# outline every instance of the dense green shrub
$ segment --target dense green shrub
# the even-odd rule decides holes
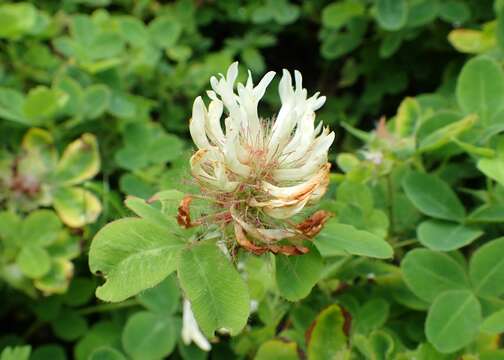
[[[300,1],[284,0],[216,1],[46,0],[34,2],[0,2],[0,284],[2,331],[0,335],[0,359],[147,359],[172,358],[339,359],[504,359],[500,335],[504,330],[504,137],[504,0],[374,0]],[[337,134],[329,156],[333,164],[328,194],[314,210],[330,211],[333,215],[304,255],[253,255],[239,248],[216,274],[214,265],[224,257],[209,237],[201,243],[198,230],[181,230],[174,220],[183,192],[192,191],[188,161],[193,152],[188,125],[194,99],[209,89],[209,77],[224,72],[234,60],[240,61],[242,83],[246,67],[256,80],[269,70],[300,69],[309,95],[319,90],[328,100],[317,116]],[[182,341],[183,297],[204,290],[216,299],[210,321],[196,311],[196,319],[207,336],[226,324],[232,335],[216,332],[210,354]],[[157,259],[136,246],[144,236],[178,248]],[[280,102],[275,90],[267,90],[260,111],[266,118],[275,114]],[[205,278],[191,277],[195,259],[202,258]],[[133,256],[119,268],[123,249],[113,247],[121,241]],[[256,309],[249,317],[249,297]],[[116,220],[125,216],[144,219]],[[179,234],[167,239],[167,232]]]

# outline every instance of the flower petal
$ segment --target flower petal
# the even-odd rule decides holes
[[[201,349],[207,352],[211,350],[211,345],[209,342],[201,332],[192,311],[190,302],[186,299],[184,299],[183,306],[183,323],[181,335],[184,344],[188,345],[193,342]]]
[[[191,136],[194,142],[199,149],[206,149],[211,147],[205,132],[205,126],[206,108],[203,101],[201,97],[197,97],[193,104],[192,116],[189,127]]]

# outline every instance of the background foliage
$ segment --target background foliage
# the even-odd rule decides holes
[[[504,90],[504,2],[497,0],[386,0],[298,1],[280,0],[223,1],[69,0],[26,2],[0,2],[0,226],[1,319],[0,359],[122,359],[197,358],[316,359],[345,358],[368,359],[504,359],[499,333],[504,332],[504,244],[502,236],[504,216]],[[310,92],[319,91],[329,99],[317,116],[338,133],[331,159],[335,163],[332,185],[323,207],[337,214],[316,241],[316,249],[299,262],[277,256],[275,274],[269,257],[245,257],[248,291],[259,306],[238,337],[219,336],[210,355],[181,342],[181,292],[168,267],[149,278],[156,287],[118,304],[98,302],[94,294],[101,280],[90,273],[87,258],[91,237],[109,221],[132,214],[121,202],[128,195],[146,198],[161,190],[185,188],[188,177],[186,166],[191,151],[187,125],[193,99],[207,90],[209,77],[224,70],[236,59],[258,77],[267,70],[299,69]],[[373,246],[375,238],[386,239],[394,249],[393,260],[370,259],[389,256]],[[126,298],[145,288],[126,289],[107,282],[111,296]],[[265,116],[278,106],[275,90],[266,94]],[[206,259],[219,256],[203,246],[197,252]],[[155,233],[143,219],[137,225]],[[128,207],[138,214],[138,207],[130,203]],[[294,272],[302,279],[290,282]],[[391,121],[377,121],[382,115]]]

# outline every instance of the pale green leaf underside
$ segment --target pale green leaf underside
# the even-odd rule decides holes
[[[203,333],[208,337],[212,337],[217,329],[225,328],[232,335],[238,334],[246,324],[249,313],[249,296],[246,284],[219,248],[214,243],[201,243],[190,248],[184,249],[181,253],[179,262],[178,273],[180,284],[191,304],[194,315]]]
[[[165,278],[176,269],[178,253],[185,243],[180,239],[172,235],[164,229],[142,219],[134,218],[126,218],[110,223],[99,231],[92,242],[89,255],[89,263],[92,273],[100,272],[105,276],[106,282],[97,289],[96,296],[106,301],[121,301],[143,290],[154,286]]]

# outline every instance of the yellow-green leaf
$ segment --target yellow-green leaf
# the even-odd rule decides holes
[[[62,294],[66,292],[73,275],[74,268],[72,262],[64,259],[53,259],[49,272],[39,279],[35,280],[34,284],[39,290],[43,291],[46,295],[55,294]]]
[[[489,34],[479,30],[465,29],[457,29],[450,32],[447,38],[454,48],[463,53],[476,54],[483,53],[496,46],[496,41],[495,37],[489,35]]]
[[[71,227],[81,227],[86,224],[93,223],[101,213],[102,207],[100,202],[96,196],[90,192],[84,189],[76,187],[62,187],[55,189],[53,196],[53,203],[54,207],[62,221],[67,225]]]
[[[78,139],[69,144],[66,148],[57,166],[56,172],[54,176],[53,181],[61,185],[72,185],[80,183],[95,176],[99,172],[100,166],[100,158],[98,148],[98,144],[95,136],[86,132]]]
[[[311,360],[336,359],[344,359],[344,356],[348,351],[346,344],[347,337],[344,331],[345,319],[341,308],[337,305],[331,305],[320,313],[317,317],[308,342],[308,358]]]
[[[39,246],[35,245],[28,245],[23,247],[16,260],[22,272],[27,276],[31,278],[39,278],[43,276],[50,271],[51,263],[51,259],[49,255],[46,250]]]
[[[280,340],[274,340],[276,339],[267,341],[261,345],[256,354],[254,360],[299,360],[296,343],[292,342],[287,342]]]

